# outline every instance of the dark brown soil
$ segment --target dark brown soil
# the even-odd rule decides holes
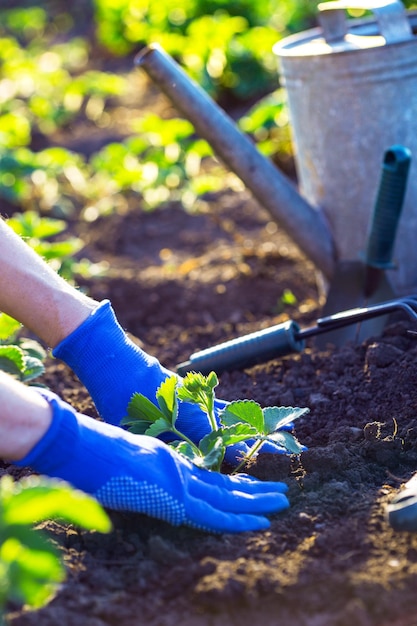
[[[49,605],[35,613],[14,609],[8,614],[11,626],[137,626],[279,625],[304,626],[416,626],[415,590],[417,583],[417,535],[393,532],[385,519],[385,507],[402,483],[417,469],[417,343],[406,331],[411,323],[400,319],[388,327],[383,337],[321,353],[312,345],[300,354],[222,375],[218,396],[227,399],[252,398],[264,405],[310,406],[311,412],[296,424],[296,434],[308,448],[299,461],[286,457],[261,454],[249,471],[257,477],[288,482],[291,509],[271,519],[271,528],[266,532],[216,536],[171,526],[140,515],[112,514],[115,529],[108,537],[51,522],[45,525],[60,549],[68,569],[68,578]],[[213,199],[206,214],[188,214],[174,207],[152,213],[137,211],[78,227],[87,240],[89,257],[109,261],[108,275],[87,285],[95,298],[110,297],[123,325],[143,342],[144,348],[172,368],[195,350],[235,336],[278,323],[290,316],[305,327],[319,315],[320,305],[314,269],[247,194],[230,192]],[[64,366],[51,360],[44,381],[81,411],[96,415],[88,394]],[[283,306],[280,296],[289,288],[298,299],[295,307]]]

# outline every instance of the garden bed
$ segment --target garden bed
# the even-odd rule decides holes
[[[296,423],[296,436],[309,448],[299,459],[261,454],[248,471],[259,478],[285,481],[289,486],[290,510],[271,518],[271,528],[264,532],[216,536],[184,528],[175,528],[145,516],[113,513],[114,530],[108,537],[52,522],[45,525],[54,541],[60,546],[68,571],[67,580],[47,607],[32,613],[11,606],[9,616],[11,626],[113,626],[174,626],[244,625],[339,626],[411,626],[417,623],[415,596],[417,581],[417,535],[396,533],[386,524],[385,505],[417,468],[417,341],[406,333],[411,323],[401,319],[392,321],[382,338],[371,338],[362,345],[319,351],[311,343],[303,353],[221,375],[217,396],[227,399],[251,398],[265,405],[309,406],[311,412]],[[212,198],[206,213],[189,214],[173,206],[150,214],[135,210],[74,227],[86,239],[89,258],[109,262],[107,276],[85,284],[95,298],[111,298],[121,323],[142,342],[143,347],[172,369],[197,349],[292,318],[307,327],[320,313],[320,298],[314,268],[245,192],[226,192]],[[88,394],[64,365],[50,359],[44,381],[80,411],[97,416]],[[297,298],[294,305],[287,303],[288,290]],[[21,473],[4,465],[1,472]]]

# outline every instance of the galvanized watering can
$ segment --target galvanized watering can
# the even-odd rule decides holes
[[[321,208],[329,221],[340,260],[356,258],[364,249],[371,209],[379,175],[378,168],[383,151],[392,144],[403,144],[417,156],[417,41],[412,28],[417,25],[417,14],[407,13],[400,1],[337,0],[318,5],[320,27],[285,39],[273,48],[279,59],[281,74],[287,93],[300,187],[305,198],[312,204]],[[415,162],[412,167],[394,254],[397,267],[389,276],[397,293],[409,293],[417,288],[417,179]],[[347,20],[345,10],[351,8],[370,9],[374,14],[371,19]]]
[[[253,194],[327,279],[331,278],[337,260],[356,258],[363,252],[380,173],[381,157],[389,145],[401,143],[417,155],[417,41],[412,28],[417,24],[417,14],[407,13],[398,1],[363,2],[327,2],[319,6],[321,27],[283,40],[275,47],[288,95],[301,192],[238,130],[235,124],[179,66],[157,46],[149,46],[139,53],[136,62],[194,125],[198,133],[210,143],[217,154],[243,181]],[[411,172],[395,253],[398,269],[391,272],[395,291],[399,294],[417,291],[417,177]],[[352,6],[371,9],[377,19],[345,20],[345,9]]]

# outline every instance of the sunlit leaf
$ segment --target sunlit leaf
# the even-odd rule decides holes
[[[162,418],[154,422],[153,422],[145,432],[146,436],[158,437],[162,434],[168,432],[172,430],[171,426],[171,422],[164,418]]]
[[[11,345],[0,345],[0,369],[12,375],[16,376],[20,376],[21,372],[23,372],[25,368],[24,357],[24,353],[19,347]]]
[[[87,529],[92,529],[103,532],[108,532],[110,528],[110,520],[98,503],[91,497],[79,491],[74,490],[64,482],[35,477],[31,477],[13,485],[12,496],[3,509],[3,521],[8,524],[27,524],[48,519],[60,519],[73,524],[78,524]],[[0,480],[0,496],[2,495],[3,479]]]
[[[149,422],[154,422],[165,417],[161,410],[145,396],[139,393],[135,393],[132,397],[127,407],[128,413],[128,419],[137,420],[145,420]]]
[[[254,427],[259,433],[264,434],[264,419],[262,409],[258,403],[250,400],[243,400],[241,401],[234,401],[227,405],[220,415],[220,422],[226,426],[232,426],[240,422],[246,423]]]
[[[174,375],[163,380],[156,393],[156,398],[163,414],[166,420],[167,420],[172,424],[174,424],[177,417],[178,410],[177,407],[177,401],[176,390],[178,382],[178,378]]]
[[[281,446],[286,449],[289,453],[294,454],[300,454],[306,448],[301,445],[297,439],[290,433],[283,431],[278,431],[269,435],[267,439],[272,442]]]
[[[265,434],[269,434],[289,424],[299,418],[310,412],[308,408],[290,407],[268,407],[263,409],[265,424]]]
[[[22,375],[22,380],[25,382],[29,382],[42,375],[45,371],[45,367],[41,360],[37,358],[30,356],[24,356],[24,369]]]
[[[18,321],[4,313],[0,313],[0,342],[10,338],[20,329],[21,325]]]

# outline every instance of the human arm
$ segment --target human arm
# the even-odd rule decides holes
[[[131,341],[121,327],[109,302],[100,303],[86,296],[59,276],[7,226],[4,221],[0,220],[0,309],[20,321],[49,346],[54,348],[53,354],[67,363],[78,376],[90,393],[99,412],[105,421],[117,425],[126,414],[128,403],[135,392],[143,393],[151,402],[156,402],[156,392],[161,383],[172,373]],[[182,432],[197,443],[210,429],[207,417],[197,406],[181,402],[177,426]],[[247,449],[246,443],[227,449],[226,459],[234,464]],[[215,407],[217,414],[226,403],[218,400]],[[283,452],[276,445],[274,451]]]
[[[83,322],[99,304],[75,288],[62,278],[0,218],[0,311],[5,312],[25,325],[50,347],[54,347]]]

